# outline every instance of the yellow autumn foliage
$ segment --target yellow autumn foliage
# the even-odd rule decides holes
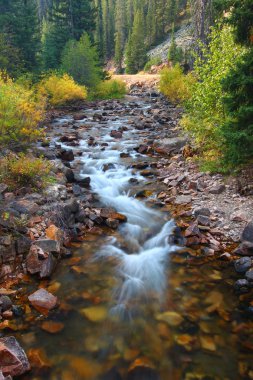
[[[81,86],[76,83],[72,77],[67,74],[61,76],[54,74],[52,74],[41,81],[38,86],[38,94],[46,97],[47,100],[50,105],[55,107],[64,105],[78,100],[82,100],[86,99],[87,95],[87,90],[85,86]]]
[[[0,146],[10,146],[17,144],[28,143],[34,141],[42,135],[41,131],[38,127],[44,116],[45,104],[43,99],[36,96],[33,91],[15,82],[7,76],[0,72]]]

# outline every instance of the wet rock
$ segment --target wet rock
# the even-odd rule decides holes
[[[207,216],[201,215],[200,214],[197,218],[198,223],[203,226],[209,226],[210,224],[210,218]]]
[[[31,364],[32,369],[40,373],[40,372],[44,372],[49,370],[51,366],[51,363],[47,357],[45,352],[43,349],[37,348],[33,348],[29,350],[28,354],[29,360]]]
[[[130,154],[126,152],[122,152],[121,154],[120,152],[120,157],[122,158],[126,158],[130,156]]]
[[[248,256],[253,256],[253,243],[246,241],[244,241],[235,249],[233,253],[237,254],[235,255]]]
[[[36,246],[40,247],[44,252],[49,253],[59,253],[60,251],[60,242],[55,240],[49,239],[40,239],[36,241]]]
[[[81,187],[82,186],[80,186],[77,184],[73,184],[72,189],[73,193],[75,196],[79,196],[81,195],[83,191]]]
[[[183,137],[174,137],[170,138],[167,138],[156,141],[154,145],[168,154],[175,153],[179,153],[180,151],[187,142],[187,139]]]
[[[56,265],[56,260],[52,254],[53,253],[49,253],[47,258],[44,260],[43,260],[40,272],[40,278],[42,279],[46,278],[50,278],[55,269]]]
[[[111,163],[107,163],[109,164],[104,164],[103,167],[103,171],[105,172],[112,169],[115,169],[115,164]]]
[[[57,303],[57,297],[54,296],[46,290],[42,288],[41,288],[29,296],[28,298],[31,304],[36,308],[40,308],[50,310],[56,307]]]
[[[140,173],[142,176],[147,177],[153,176],[157,173],[153,170],[149,169],[144,169],[146,170],[142,170]]]
[[[82,175],[75,173],[74,174],[75,183],[76,181],[80,187],[85,188],[89,188],[90,186],[90,181],[91,181],[90,177],[85,177],[85,179]]]
[[[244,229],[242,233],[241,240],[243,241],[247,241],[253,243],[253,222],[249,222],[251,223],[248,223],[246,227]]]
[[[252,259],[249,257],[243,257],[235,261],[234,265],[236,272],[240,273],[244,273],[250,269],[252,265]]]
[[[12,307],[12,303],[11,299],[7,296],[5,295],[1,295],[0,298],[0,309],[3,313],[4,312],[11,309]]]
[[[185,237],[194,236],[199,235],[200,233],[199,227],[198,226],[196,222],[192,222],[194,223],[191,223],[189,227],[186,229],[185,233]]]
[[[115,219],[109,218],[107,219],[106,220],[106,225],[113,229],[117,229],[119,225],[119,221]]]
[[[24,200],[15,201],[10,204],[10,207],[14,210],[21,214],[33,215],[39,211],[39,205],[36,203],[32,201],[26,200],[22,199]]]
[[[116,130],[112,130],[110,134],[111,137],[116,138],[122,138],[122,132]]]
[[[175,200],[175,204],[179,205],[186,204],[190,203],[192,201],[192,197],[187,195],[179,195],[181,196],[177,196]]]
[[[220,194],[224,192],[225,190],[226,189],[224,184],[218,184],[216,185],[211,188],[210,187],[209,193],[214,194]]]
[[[78,121],[81,120],[85,119],[88,117],[83,113],[77,113],[73,115],[74,120]]]
[[[73,183],[75,180],[74,173],[72,169],[66,167],[64,170],[65,171],[63,171],[68,183]]]
[[[144,154],[148,152],[148,146],[146,145],[141,145],[139,146],[137,151],[139,152],[137,153]]]
[[[137,367],[130,371],[127,376],[127,380],[161,380],[160,376],[159,375],[154,369],[144,366],[137,366]]]
[[[22,375],[30,370],[30,365],[28,361],[27,357],[24,351],[19,344],[15,338],[11,336],[11,337],[0,338],[0,367],[3,375],[18,376]]]
[[[39,255],[41,254],[45,255],[44,254],[43,250],[39,247],[35,245],[33,245],[30,249],[29,253],[26,258],[26,263],[27,271],[31,274],[35,274],[41,272],[42,262],[43,261],[39,260]]]
[[[249,282],[245,279],[240,279],[236,281],[234,285],[234,289],[239,292],[241,293],[245,293],[249,291]]]
[[[175,245],[184,246],[186,242],[185,239],[182,234],[181,228],[177,226],[178,227],[175,227],[173,232],[168,238],[168,243],[171,245]]]
[[[246,279],[250,282],[252,282],[253,280],[253,268],[249,270],[245,273],[245,275]]]
[[[25,236],[20,236],[16,241],[16,248],[17,254],[24,254],[28,252],[30,248],[31,244],[32,243],[30,239]]]
[[[116,368],[112,368],[112,369],[102,376],[99,380],[122,380],[122,378],[120,374],[119,373]]]
[[[74,160],[74,154],[72,150],[70,150],[62,149],[57,155],[57,157],[61,159],[62,161],[66,161],[70,162]]]
[[[196,217],[201,216],[205,216],[209,217],[211,215],[211,211],[207,208],[197,208],[199,209],[195,209],[194,212],[194,216]]]

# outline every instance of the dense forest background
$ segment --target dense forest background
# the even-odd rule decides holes
[[[126,90],[123,83],[106,81],[108,74],[104,69],[106,63],[111,62],[117,73],[125,72],[133,74],[159,63],[148,58],[147,51],[169,37],[170,44],[164,64],[168,66],[161,73],[160,90],[174,102],[181,102],[184,106],[185,112],[181,125],[192,138],[199,154],[207,164],[206,170],[227,170],[252,160],[253,156],[253,48],[253,0],[40,0],[0,0],[0,66],[2,86],[0,96],[3,115],[9,104],[17,100],[16,93],[20,92],[20,117],[27,122],[26,128],[20,129],[31,136],[34,130],[30,115],[24,118],[24,89],[30,89],[38,102],[38,94],[42,95],[54,106],[75,99],[98,97],[103,98],[123,96]],[[8,141],[21,138],[17,131],[17,107],[13,107],[8,116],[3,118],[0,141]],[[184,24],[190,24],[193,42],[189,52],[177,46],[175,35]],[[30,94],[27,93],[26,103],[31,104]],[[9,77],[19,81],[10,82]],[[38,117],[33,115],[35,125]],[[26,112],[31,112],[26,105]]]

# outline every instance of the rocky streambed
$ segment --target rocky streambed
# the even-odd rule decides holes
[[[131,95],[120,101],[105,101],[90,103],[51,113],[47,128],[48,142],[37,147],[37,152],[53,162],[56,182],[41,193],[35,193],[25,187],[13,195],[3,183],[0,188],[2,200],[0,224],[1,280],[0,364],[4,380],[17,375],[24,379],[85,379],[89,380],[180,379],[253,379],[252,354],[252,317],[253,313],[252,284],[252,199],[238,194],[235,181],[200,172],[192,159],[192,149],[177,127],[181,111],[170,104],[152,88],[134,84],[131,89]]]

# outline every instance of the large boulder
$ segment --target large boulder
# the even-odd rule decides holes
[[[182,148],[184,147],[187,142],[187,138],[183,137],[171,137],[173,138],[169,138],[161,139],[159,140],[154,143],[154,147],[157,148],[167,154],[175,154],[179,153]]]
[[[30,365],[28,361],[27,357],[24,351],[19,344],[15,338],[11,336],[11,337],[0,338],[0,367],[3,375],[6,376],[10,375],[11,376],[19,376],[25,373],[30,370]]]
[[[241,240],[243,241],[247,241],[253,243],[253,221],[252,221],[247,224],[247,225],[244,229],[242,233]]]

